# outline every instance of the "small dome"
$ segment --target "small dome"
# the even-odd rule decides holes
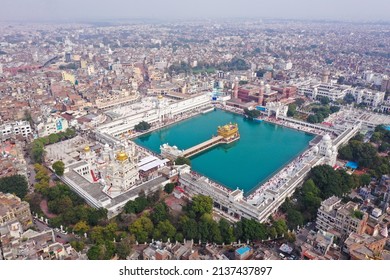
[[[316,145],[313,149],[314,154],[315,153],[318,153],[319,151],[318,145],[317,147]]]
[[[163,99],[163,97],[164,96],[160,95],[159,94],[158,99],[162,100],[160,99]]]
[[[330,157],[332,154],[332,152],[329,148],[326,152],[326,156]]]
[[[88,146],[87,145],[84,149],[84,152],[89,152],[90,151],[90,147]]]
[[[329,135],[330,134],[327,134],[323,136],[323,140],[326,141],[331,141],[331,139]]]
[[[107,148],[109,148],[109,144],[107,143],[105,143],[104,147]]]
[[[118,153],[116,158],[117,160],[122,162],[127,160],[128,158],[127,154],[123,151],[122,151]]]

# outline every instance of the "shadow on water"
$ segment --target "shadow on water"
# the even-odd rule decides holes
[[[219,145],[219,148],[223,150],[226,153],[233,148],[238,144],[239,140],[236,141],[228,144],[223,144]]]
[[[148,142],[152,134],[150,133],[147,134],[140,137],[137,138],[142,142]]]

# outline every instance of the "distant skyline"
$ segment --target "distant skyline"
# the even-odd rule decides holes
[[[275,0],[271,1],[257,0],[242,0],[238,1],[226,0],[151,0],[147,1],[119,0],[102,1],[97,0],[1,0],[0,21],[82,21],[128,19],[146,18],[151,19],[176,19],[217,18],[255,18],[308,19],[358,21],[390,21],[390,0],[382,0],[358,1],[354,0],[328,0],[324,1],[306,0]]]

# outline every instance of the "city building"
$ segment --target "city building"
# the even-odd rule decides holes
[[[153,160],[149,161],[151,155],[139,151],[131,141],[127,144],[112,147],[107,144],[103,145],[99,143],[94,145],[83,138],[79,137],[75,138],[48,146],[46,146],[46,161],[52,163],[57,160],[61,159],[65,165],[65,170],[64,175],[59,178],[79,195],[91,206],[95,208],[106,208],[108,211],[108,217],[111,218],[122,212],[123,208],[128,201],[136,198],[142,193],[148,194],[164,187],[166,183],[170,182],[169,178],[162,175],[159,170],[164,167],[167,161],[162,160],[160,161]],[[146,172],[150,171],[150,176],[144,173],[140,177],[140,169]],[[156,168],[156,170],[151,170],[151,168]]]
[[[29,122],[27,121],[17,121],[15,122],[8,123],[0,126],[0,137],[3,141],[10,138],[12,136],[20,135],[26,138],[33,133]]]
[[[348,235],[352,232],[355,233],[360,234],[364,233],[366,226],[368,218],[368,214],[363,212],[359,211],[359,205],[355,203],[350,201],[345,204],[341,202],[341,198],[333,196],[322,202],[317,214],[316,225],[317,229],[325,231],[329,231],[333,229],[337,230],[340,234],[344,236]]]
[[[12,223],[16,222],[20,222],[24,229],[28,227],[32,224],[32,218],[29,205],[26,201],[22,201],[19,197],[9,193],[5,194],[0,192],[0,226],[3,226]]]
[[[348,92],[352,94],[355,98],[356,104],[363,104],[372,107],[377,107],[381,105],[384,101],[385,96],[385,92],[383,91],[375,91],[363,88],[354,88],[348,91]]]
[[[18,232],[17,236],[14,232],[18,231],[17,227],[13,224],[14,228],[10,228],[8,231],[4,230],[1,235],[0,240],[2,245],[0,250],[5,260],[67,260],[86,259],[86,255],[81,254],[75,251],[70,244],[63,244],[57,241],[53,230],[50,229],[39,232],[30,229],[24,232]]]
[[[63,81],[68,81],[72,84],[74,85],[76,81],[76,79],[74,75],[66,72],[64,70],[62,73],[62,77]]]
[[[53,115],[46,118],[44,119],[36,125],[36,129],[38,134],[38,137],[45,137],[51,134],[62,132],[65,132],[68,127],[69,127],[68,122],[66,119],[58,115]]]
[[[352,260],[374,260],[383,259],[384,249],[388,240],[388,231],[387,227],[383,227],[379,234],[374,235],[374,236],[363,233],[364,234],[359,234],[352,232],[350,233],[344,243],[343,248],[343,252],[348,255],[349,255]]]
[[[349,86],[340,85],[327,83],[313,83],[315,84],[308,83],[310,84],[306,84],[298,86],[298,94],[303,96],[307,96],[313,99],[314,100],[319,100],[324,97],[330,98],[328,100],[335,101],[339,99],[343,99],[344,97],[349,91],[351,87]]]
[[[252,248],[248,246],[244,246],[244,247],[239,248],[235,250],[235,256],[236,260],[243,260],[247,259],[253,254],[253,250]]]

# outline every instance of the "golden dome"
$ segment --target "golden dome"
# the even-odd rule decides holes
[[[117,160],[122,162],[128,159],[128,155],[123,151],[122,151],[118,153],[116,158]]]
[[[164,96],[160,95],[159,94],[158,99],[163,99],[163,97]]]
[[[84,149],[84,152],[89,152],[90,151],[90,147],[88,146],[87,145]]]

